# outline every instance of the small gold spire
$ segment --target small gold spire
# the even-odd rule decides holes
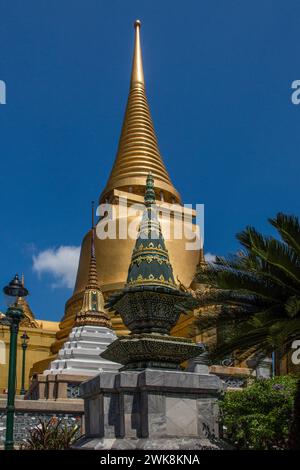
[[[198,265],[201,266],[206,265],[205,257],[204,255],[204,251],[203,246],[200,250],[199,255],[199,260]]]
[[[136,20],[134,24],[135,32],[135,42],[133,59],[131,79],[130,88],[134,88],[136,85],[140,85],[145,86],[144,78],[141,47],[140,38],[140,32],[141,24],[140,20]]]
[[[27,301],[24,297],[19,297],[17,303],[18,306],[22,308],[24,316],[25,317],[21,320],[20,325],[22,327],[27,327],[36,328],[38,327],[38,323],[36,322],[35,317]]]
[[[120,138],[116,158],[105,188],[100,197],[99,204],[105,202],[109,197],[113,190],[123,190],[133,192],[134,194],[143,195],[145,190],[145,181],[149,171],[152,171],[156,184],[157,194],[163,194],[165,202],[173,202],[180,203],[180,196],[173,185],[162,158],[158,144],[145,91],[145,85],[142,61],[142,55],[140,37],[141,22],[137,19],[134,24],[135,30],[135,41],[129,94]]]
[[[95,234],[94,213],[94,202],[93,200],[91,204],[92,210],[92,224],[91,231],[92,229],[91,241],[90,258],[89,271],[87,288],[99,288],[98,281],[97,268],[96,264],[95,247]]]
[[[93,229],[95,225],[94,218],[94,207],[95,201],[92,201],[91,204],[91,217],[92,223],[92,227]]]
[[[81,310],[76,314],[75,321],[75,326],[94,325],[111,328],[110,315],[105,311],[104,304],[104,298],[98,282],[95,247],[95,233],[94,210],[94,200],[91,204],[92,218],[91,230],[92,230],[91,238],[90,257],[88,281],[84,292]]]

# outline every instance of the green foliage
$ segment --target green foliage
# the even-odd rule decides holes
[[[289,446],[288,442],[291,426],[293,422],[294,402],[296,394],[298,378],[290,376],[283,376],[265,380],[256,380],[246,388],[240,391],[229,391],[225,393],[224,399],[221,403],[221,418],[224,429],[224,437],[239,449],[254,449],[258,450],[287,449]]]
[[[297,385],[297,390],[294,403],[293,416],[293,418],[290,431],[289,440],[289,449],[295,450],[299,450],[300,448],[300,380],[299,378]]]
[[[32,428],[28,429],[28,432],[30,436],[22,446],[21,445],[22,450],[62,450],[69,449],[71,445],[79,436],[79,426],[77,425],[70,426],[63,422],[63,420],[59,420],[54,417],[47,422],[39,420],[39,424]]]
[[[241,361],[254,354],[265,356],[275,350],[284,353],[293,341],[300,338],[300,225],[297,217],[287,215],[280,213],[275,218],[268,221],[277,231],[277,237],[265,237],[252,227],[248,227],[236,236],[243,248],[238,254],[224,258],[217,258],[216,263],[210,264],[198,271],[197,278],[198,282],[209,286],[204,292],[200,290],[196,295],[200,306],[205,308],[205,313],[200,315],[197,327],[201,333],[208,332],[211,328],[226,329],[226,333],[212,351],[212,359],[221,359],[226,356],[234,353],[236,359]],[[222,312],[218,312],[210,306],[219,305]]]

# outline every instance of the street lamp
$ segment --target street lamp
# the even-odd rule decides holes
[[[5,450],[14,450],[14,445],[13,435],[14,427],[15,399],[16,379],[16,367],[17,345],[17,341],[20,321],[24,318],[23,310],[17,303],[19,297],[24,297],[28,295],[28,290],[25,288],[17,275],[14,278],[3,290],[9,301],[9,306],[6,313],[6,317],[9,323],[10,329],[10,340],[9,361],[8,384],[8,392],[6,414],[6,429]]]
[[[21,337],[22,341],[21,345],[22,347],[22,370],[21,389],[20,393],[21,395],[25,395],[26,391],[25,388],[25,374],[26,354],[26,350],[28,346],[29,337],[25,331],[22,335]]]

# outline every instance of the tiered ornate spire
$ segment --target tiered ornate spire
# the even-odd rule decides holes
[[[156,214],[154,180],[150,172],[146,180],[145,207],[139,232],[129,268],[127,282],[122,291],[108,298],[107,306],[119,313],[124,323],[130,331],[130,335],[121,337],[112,343],[108,347],[100,356],[106,359],[114,361],[124,365],[123,369],[138,370],[149,367],[154,368],[179,369],[181,363],[199,354],[199,347],[189,340],[169,336],[171,329],[176,325],[181,312],[186,312],[186,305],[192,298],[189,293],[180,291],[174,280],[172,268]]]
[[[170,290],[178,289],[175,283],[172,269],[162,233],[160,224],[157,218],[156,208],[154,205],[155,201],[154,180],[152,173],[150,172],[147,177],[145,196],[144,198],[146,207],[144,211],[137,240],[133,251],[126,284],[125,289],[131,290],[141,286],[145,288],[146,286],[151,287],[161,287],[165,290]]]
[[[204,254],[204,249],[203,247],[200,249],[199,256],[198,266],[205,266],[207,265]]]
[[[98,279],[96,263],[95,242],[94,203],[93,200],[92,205],[92,224],[91,231],[92,229],[90,258],[88,282],[84,293],[82,307],[79,313],[76,315],[75,326],[93,325],[102,326],[110,328],[111,326],[110,317],[104,308],[104,298],[98,282]]]
[[[91,239],[90,258],[89,269],[87,289],[90,288],[94,288],[98,289],[99,288],[96,262],[95,247],[95,232],[94,211],[94,201],[92,201],[92,225],[91,230],[92,232]]]
[[[180,202],[180,198],[171,181],[161,156],[146,96],[140,38],[140,32],[141,24],[138,19],[134,24],[135,30],[135,42],[129,95],[124,120],[117,153],[114,164],[107,184],[100,198],[100,202],[104,202],[105,200],[114,189],[121,189],[128,190],[130,187],[135,194],[144,194],[144,189],[145,179],[149,171],[152,171],[154,177],[156,182],[156,187],[158,194],[163,193],[165,201],[174,202]]]
[[[206,274],[207,270],[207,263],[205,259],[204,252],[204,247],[202,246],[199,253],[199,258],[195,273],[194,278],[191,284],[191,289],[199,291],[206,292],[207,288],[207,284],[203,283],[202,282],[203,278]]]
[[[173,272],[159,222],[157,218],[157,209],[154,203],[155,199],[154,178],[150,171],[147,177],[145,196],[145,206],[139,231],[128,271],[127,281],[122,291],[112,295],[107,302],[108,308],[119,312],[126,326],[133,332],[156,332],[164,334],[168,334],[172,326],[176,324],[180,314],[185,309],[181,306],[188,295],[180,291],[174,280]]]
[[[38,324],[35,319],[35,316],[32,311],[30,307],[28,302],[25,297],[19,297],[17,303],[18,306],[22,308],[24,316],[20,323],[20,326],[23,327],[38,328]],[[24,286],[24,273],[22,273],[21,277],[21,281],[23,288]]]

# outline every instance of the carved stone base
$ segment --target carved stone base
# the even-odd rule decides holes
[[[190,449],[224,448],[225,444],[219,439],[218,412],[218,399],[222,389],[221,380],[216,376],[209,374],[204,375],[190,372],[158,370],[147,369],[142,371],[105,372],[90,380],[83,383],[80,388],[81,395],[84,399],[85,407],[85,423],[86,435],[75,444],[75,448],[90,449]]]
[[[84,438],[80,440],[80,450],[132,450],[136,449],[145,450],[232,450],[232,447],[220,439],[214,438],[209,439],[207,438],[200,439],[184,438],[173,438],[165,439],[161,438],[157,439],[95,439]]]

